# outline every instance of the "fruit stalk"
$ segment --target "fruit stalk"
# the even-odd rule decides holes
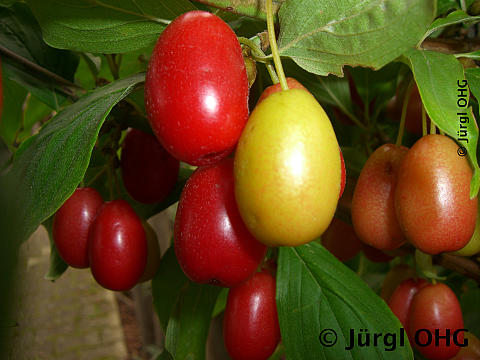
[[[271,63],[269,59],[260,48],[260,47],[251,40],[243,37],[239,37],[238,39],[240,43],[247,46],[251,51],[252,58],[257,62],[265,63],[268,72],[274,85],[279,83],[279,79],[277,75],[274,67]]]
[[[276,70],[278,75],[282,90],[288,90],[288,87],[280,58],[276,41],[275,34],[273,18],[273,11],[272,0],[267,0],[267,26],[270,44],[272,52],[274,62]]]
[[[407,87],[403,101],[402,110],[399,128],[397,137],[396,141],[396,145],[399,146],[401,145],[404,133],[405,127],[406,117],[408,104],[413,86],[413,79],[411,79]]]

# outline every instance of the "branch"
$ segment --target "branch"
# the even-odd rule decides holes
[[[480,41],[475,39],[466,39],[462,40],[448,39],[432,39],[430,38],[423,41],[421,48],[427,50],[435,51],[447,54],[463,53],[467,53],[475,51],[480,50]]]
[[[76,97],[75,90],[84,90],[83,88],[72,82],[62,77],[39,65],[29,60],[24,57],[17,54],[12,51],[1,45],[0,46],[0,53],[5,55],[17,62],[51,79],[58,85],[60,90],[69,96]]]
[[[473,279],[480,285],[480,265],[476,262],[469,258],[450,254],[444,253],[433,258],[434,263],[436,264],[457,272]]]

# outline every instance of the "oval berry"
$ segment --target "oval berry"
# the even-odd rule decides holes
[[[460,348],[456,343],[463,343],[463,331],[458,332],[456,336],[453,336],[457,330],[464,328],[463,316],[459,302],[453,291],[446,284],[439,283],[423,287],[413,298],[409,314],[408,324],[409,328],[408,332],[414,339],[414,344],[421,354],[431,360],[446,360],[451,358],[459,352]],[[436,331],[442,337],[437,337],[438,343],[436,343],[435,336]],[[428,332],[432,335],[429,342]]]
[[[60,256],[69,266],[77,268],[85,268],[89,267],[88,251],[88,235],[90,227],[94,220],[97,211],[103,203],[102,197],[94,188],[78,188],[63,205],[59,208],[54,217],[52,232],[54,242]]]
[[[416,280],[412,278],[403,281],[399,285],[395,290],[388,301],[388,304],[393,313],[394,313],[402,324],[404,328],[408,331],[408,327],[409,313],[412,301],[414,297],[421,289],[429,284],[428,282],[420,278]]]
[[[428,135],[419,139],[408,152],[400,168],[395,193],[395,206],[398,221],[403,232],[407,238],[415,247],[428,254],[459,250],[466,245],[471,238],[475,228],[477,211],[477,198],[470,199],[470,184],[472,177],[472,170],[467,159],[457,154],[458,146],[453,140],[443,135]]]
[[[389,144],[385,144],[374,151],[365,164],[361,172],[354,191],[351,213],[353,226],[357,235],[364,243],[381,250],[391,250],[399,247],[406,241],[398,223],[396,216],[394,198],[398,173],[400,165],[408,150],[406,147]]]
[[[235,146],[248,119],[248,81],[241,47],[233,30],[220,18],[210,13],[202,11],[191,11],[182,15],[169,24],[160,36],[153,51],[146,76],[145,89],[145,103],[149,121],[155,134],[165,148],[178,159],[193,165],[204,165],[213,163],[228,155]]]
[[[193,281],[229,287],[239,284],[254,274],[265,255],[267,248],[253,237],[247,229],[240,216],[234,196],[233,159],[227,158],[217,164],[197,169],[188,180],[181,194],[175,221],[174,238],[175,251],[179,262],[186,275]]]
[[[237,360],[266,360],[274,351],[280,340],[280,331],[275,297],[276,283],[275,278],[266,271],[256,273],[256,274],[246,282],[229,290],[224,316],[224,325],[223,329],[225,346],[232,359]]]
[[[114,200],[103,205],[98,212],[89,234],[89,255],[91,271],[97,282],[104,287],[111,290],[122,291],[128,290],[136,284],[144,272],[147,260],[147,244],[146,235],[141,221],[130,205],[125,200]]]

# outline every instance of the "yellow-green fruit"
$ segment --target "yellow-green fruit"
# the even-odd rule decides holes
[[[478,253],[480,253],[480,212],[478,212],[477,215],[476,224],[474,232],[471,238],[467,244],[462,248],[452,253],[453,254],[467,257],[472,256]]]
[[[336,208],[340,189],[341,165],[338,143],[329,119],[323,109],[309,92],[301,89],[292,89],[272,94],[255,107],[238,142],[234,164],[235,186],[235,196],[240,213],[247,227],[257,240],[269,246],[297,246],[311,241],[317,238],[325,231],[332,219]]]

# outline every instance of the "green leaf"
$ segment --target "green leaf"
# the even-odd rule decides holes
[[[477,195],[480,185],[480,169],[478,165],[476,154],[478,139],[478,128],[471,108],[464,107],[459,105],[459,82],[461,86],[465,78],[463,67],[454,56],[430,51],[412,50],[405,54],[413,73],[425,108],[431,120],[443,131],[454,139],[467,150],[470,161],[473,167],[474,174],[471,183],[470,194],[472,198]],[[458,133],[461,125],[466,127],[468,142],[461,141]],[[468,123],[464,124],[460,123],[459,112],[468,114]],[[468,86],[464,93],[466,104],[469,99]]]
[[[214,305],[221,288],[216,286],[188,282],[188,285],[182,289],[178,302],[176,303],[174,311],[169,321],[166,334],[165,346],[175,359],[182,360],[186,359],[193,360],[200,360],[205,359],[205,354],[206,350],[205,346],[208,335]]]
[[[0,135],[10,150],[14,150],[14,143],[17,132],[21,128],[23,114],[22,107],[27,95],[26,90],[15,82],[10,80],[4,75],[2,79],[3,87],[3,94],[4,98],[0,124]]]
[[[1,172],[7,167],[12,155],[3,139],[0,136],[0,172]]]
[[[392,61],[418,42],[433,19],[435,11],[435,0],[367,0],[359,2],[355,0],[347,0],[339,2],[332,2],[317,0],[299,1],[287,0],[279,12],[280,23],[279,48],[280,55],[290,57],[299,65],[306,70],[320,75],[335,74],[339,76],[343,74],[342,67],[346,65],[370,67],[376,70]]]
[[[55,281],[57,279],[67,270],[68,266],[63,260],[60,256],[55,245],[53,238],[52,230],[53,222],[53,215],[43,223],[43,224],[47,230],[50,242],[50,265],[48,271],[44,277],[47,280]]]
[[[3,56],[5,76],[21,85],[46,104],[53,109],[58,110],[60,105],[65,99],[65,91],[62,86],[73,80],[73,76],[78,65],[78,56],[70,52],[51,48],[44,43],[41,36],[41,30],[28,7],[23,4],[16,4],[10,8],[0,8],[0,45],[15,55],[15,58],[8,56]],[[61,83],[37,69],[46,70],[63,79],[65,83]]]
[[[307,88],[316,98],[319,103],[323,105],[331,105],[343,108],[348,111],[352,111],[349,86],[347,78],[342,78],[332,75],[326,77],[313,75],[310,73],[304,70],[291,60],[286,59],[283,66],[287,76],[294,78]]]
[[[345,161],[346,169],[347,174],[354,177],[359,177],[360,173],[363,168],[366,161],[367,161],[368,157],[365,153],[356,148],[352,147],[342,147],[341,150]]]
[[[357,67],[350,70],[352,76],[357,90],[363,102],[369,104],[372,100],[376,99],[376,107],[380,101],[380,103],[384,104],[395,95],[398,74],[402,65],[399,63],[394,62],[387,65],[376,71],[366,68]]]
[[[0,6],[7,7],[8,7],[19,1],[20,0],[0,0]]]
[[[208,5],[220,9],[239,14],[241,14],[262,19],[266,21],[266,0],[244,0],[240,1],[224,0],[193,0],[196,2]],[[275,16],[279,8],[286,0],[275,0],[273,3],[273,12]]]
[[[381,298],[377,295],[354,273],[339,261],[318,243],[313,242],[299,247],[288,247],[280,248],[279,264],[277,276],[277,306],[283,342],[288,359],[413,359],[411,349],[405,336],[405,346],[399,346],[399,340],[401,324]],[[346,350],[350,342],[351,328],[358,334],[362,328],[367,330],[373,339],[373,333],[381,333],[378,346],[355,347],[351,350]],[[384,336],[389,333],[396,334],[396,349],[384,342]],[[336,343],[330,347],[321,345],[321,338],[327,344],[335,338],[332,331],[336,332]],[[387,351],[390,347],[394,351]]]
[[[170,247],[166,252],[163,257],[158,270],[155,276],[152,280],[152,287],[153,303],[161,325],[164,331],[166,331],[168,322],[176,303],[177,303],[181,290],[187,286],[189,281],[183,272],[178,263],[173,247]]]
[[[458,0],[438,0],[437,3],[437,15],[440,15],[445,13],[451,9],[458,9],[460,8]]]
[[[213,318],[223,312],[226,306],[229,288],[223,288],[220,292],[217,299],[212,315]]]
[[[480,16],[471,16],[461,10],[457,10],[449,14],[445,18],[441,18],[437,19],[432,23],[427,31],[424,35],[419,42],[419,45],[425,39],[433,33],[439,30],[449,26],[462,23],[472,25],[480,21]]]
[[[153,44],[166,26],[165,20],[172,20],[179,15],[195,8],[188,0],[167,0],[163,1],[153,0],[136,1],[132,0],[64,0],[60,2],[56,0],[27,0],[42,29],[45,41],[50,45],[57,48],[96,53],[121,53],[136,50]]]
[[[469,85],[469,87],[471,91],[475,98],[480,99],[480,68],[470,68],[465,70],[465,75]]]
[[[469,9],[470,7],[476,0],[439,0],[437,2],[437,15],[441,15],[446,13],[450,10],[455,9],[462,9],[461,2],[464,1],[465,5],[465,9]]]
[[[157,358],[156,356],[156,360],[174,360],[174,359],[170,353],[166,350],[164,350]]]
[[[101,125],[113,106],[129,94],[133,87],[144,80],[144,74],[138,74],[115,82],[96,90],[60,112],[43,127],[38,134],[25,141],[17,151],[11,171],[7,175],[16,184],[17,202],[11,206],[17,213],[20,223],[17,228],[19,238],[24,240],[44,221],[49,217],[68,199],[82,179],[88,165]]]
[[[471,333],[475,334],[478,337],[480,337],[480,313],[478,310],[478,306],[480,302],[480,289],[476,283],[472,280],[468,280],[463,286],[466,291],[462,293],[459,299],[460,302],[466,329]]]
[[[453,55],[457,58],[461,57],[470,58],[474,60],[480,60],[480,51],[474,51],[474,52],[458,54],[455,54]]]

